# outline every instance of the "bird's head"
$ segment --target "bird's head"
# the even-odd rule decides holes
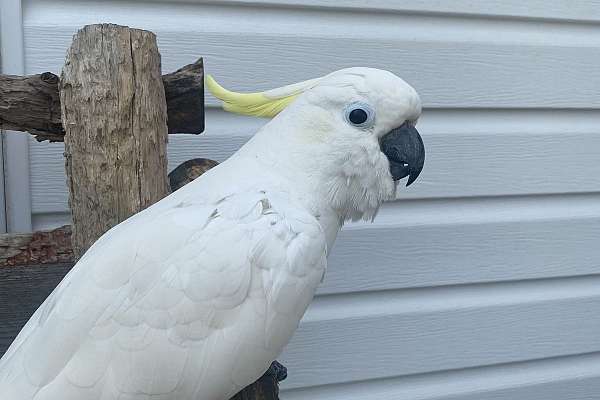
[[[339,70],[323,77],[263,92],[242,94],[228,91],[217,84],[211,77],[207,77],[207,87],[217,98],[221,99],[225,110],[242,114],[274,118],[259,133],[258,144],[269,148],[281,158],[278,168],[299,170],[324,192],[329,202],[344,219],[373,218],[381,203],[394,199],[398,181],[407,177],[407,186],[414,182],[423,168],[425,154],[423,142],[415,127],[421,112],[421,103],[417,92],[402,79],[387,71],[370,68],[357,67]]]

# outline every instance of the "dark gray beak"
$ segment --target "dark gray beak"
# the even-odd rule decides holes
[[[382,138],[380,142],[381,149],[388,159],[390,166],[390,172],[395,182],[407,176],[409,177],[406,186],[408,186],[416,180],[423,168],[425,157],[425,151],[422,139],[415,127],[408,123],[404,123],[403,125],[391,131]]]

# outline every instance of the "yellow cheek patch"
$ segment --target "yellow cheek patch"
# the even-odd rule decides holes
[[[319,79],[315,79],[263,92],[251,93],[240,93],[227,90],[217,83],[211,75],[207,75],[205,82],[208,89],[214,96],[223,102],[223,109],[230,112],[246,115],[271,118],[275,116],[295,100],[295,98],[305,90],[314,86]]]

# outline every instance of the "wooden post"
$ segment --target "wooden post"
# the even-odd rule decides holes
[[[109,24],[87,26],[78,31],[68,52],[60,83],[61,114],[65,133],[65,150],[67,182],[70,191],[69,200],[73,221],[72,243],[75,255],[80,256],[108,229],[164,197],[168,192],[166,144],[167,140],[167,116],[165,95],[161,75],[161,65],[155,35],[151,32]]]

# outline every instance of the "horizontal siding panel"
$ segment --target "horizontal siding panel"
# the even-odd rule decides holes
[[[300,389],[284,390],[281,397],[286,400],[353,400],[376,399],[407,400],[596,400],[600,391],[600,353],[588,354],[490,366],[404,377]]]
[[[542,198],[482,200],[435,203],[423,205],[419,202],[406,204],[400,203],[383,210],[372,225],[351,225],[342,230],[330,256],[328,270],[320,293],[337,293],[498,281],[595,274],[600,273],[600,205],[600,196],[585,196],[580,199],[574,195],[557,198]],[[528,215],[532,210],[539,210],[539,215]]]
[[[502,17],[546,18],[551,19],[589,21],[600,21],[600,1],[582,1],[554,0],[550,2],[546,0],[529,0],[525,2],[518,0],[494,0],[476,1],[466,0],[442,1],[420,0],[371,0],[367,2],[359,0],[339,0],[335,1],[327,0],[218,0],[219,4],[228,3],[234,5],[296,7],[311,7],[329,9],[354,9],[362,11],[367,10],[405,12],[421,13],[426,12],[479,16]],[[183,0],[192,3],[216,3],[216,0]],[[163,2],[173,2],[181,0],[159,0]]]
[[[57,227],[63,226],[71,223],[71,215],[67,212],[60,213],[34,214],[32,216],[32,231],[51,230]]]
[[[533,400],[546,400],[550,399],[563,400],[593,400],[597,399],[600,392],[600,374],[598,370],[594,368],[594,372],[598,375],[591,377],[576,377],[568,380],[557,377],[555,381],[522,387],[523,386],[506,388],[495,390],[483,390],[480,392],[467,395],[460,395],[436,397],[440,400],[512,400],[516,399]]]
[[[500,134],[472,133],[428,134],[428,127],[419,125],[426,147],[426,164],[417,184],[407,188],[399,187],[398,198],[409,199],[480,196],[493,196],[579,192],[592,192],[600,190],[600,165],[597,161],[597,151],[600,147],[600,134],[573,132],[568,131],[551,133],[507,132]],[[32,206],[34,213],[67,212],[67,196],[62,144],[47,144],[33,143],[30,147],[31,170]],[[198,136],[182,135],[170,138],[169,151],[169,167],[173,168],[181,162],[194,157],[204,157],[223,161],[249,139],[248,133],[256,130],[265,120],[256,120],[248,125],[246,132],[236,123],[231,124],[231,134],[227,134],[229,123],[227,118],[211,120],[210,113],[207,122],[210,130],[207,134]],[[448,127],[448,131],[457,131],[459,127]]]
[[[518,44],[501,44],[451,41],[436,41],[387,37],[377,39],[316,36],[286,36],[267,34],[156,31],[166,70],[174,69],[200,56],[205,58],[207,69],[226,85],[241,90],[264,89],[323,75],[334,70],[360,64],[387,69],[401,76],[418,90],[426,107],[522,108],[600,108],[600,99],[595,88],[600,87],[600,47],[522,46]],[[76,28],[29,26],[25,30],[27,72],[57,71],[62,67],[65,51]],[[46,37],[53,37],[53,44],[47,44]]]
[[[296,36],[300,37],[361,38],[409,38],[420,41],[442,41],[502,43],[518,45],[535,44],[549,46],[597,46],[600,39],[597,34],[597,24],[537,20],[533,21],[521,18],[480,18],[469,16],[463,13],[445,14],[374,12],[363,3],[363,8],[334,7],[341,2],[328,2],[333,6],[319,9],[296,7],[248,7],[220,2],[187,4],[179,0],[169,2],[157,1],[88,1],[44,0],[40,2],[26,2],[24,12],[25,27],[38,27],[59,26],[74,29],[86,24],[102,22],[109,22],[139,27],[160,33],[169,32],[178,32],[182,38],[189,32],[240,33],[247,35],[276,35],[282,38]],[[392,8],[400,3],[389,0],[388,5]],[[444,4],[449,8],[453,8],[456,2]],[[430,2],[434,7],[442,2]],[[598,15],[597,10],[588,16]]]
[[[291,372],[284,387],[292,388],[381,378],[528,360],[600,351],[600,319],[596,318],[600,310],[600,276],[524,283],[512,283],[409,291],[376,293],[360,296],[327,296],[316,300],[291,342],[280,358]]]

